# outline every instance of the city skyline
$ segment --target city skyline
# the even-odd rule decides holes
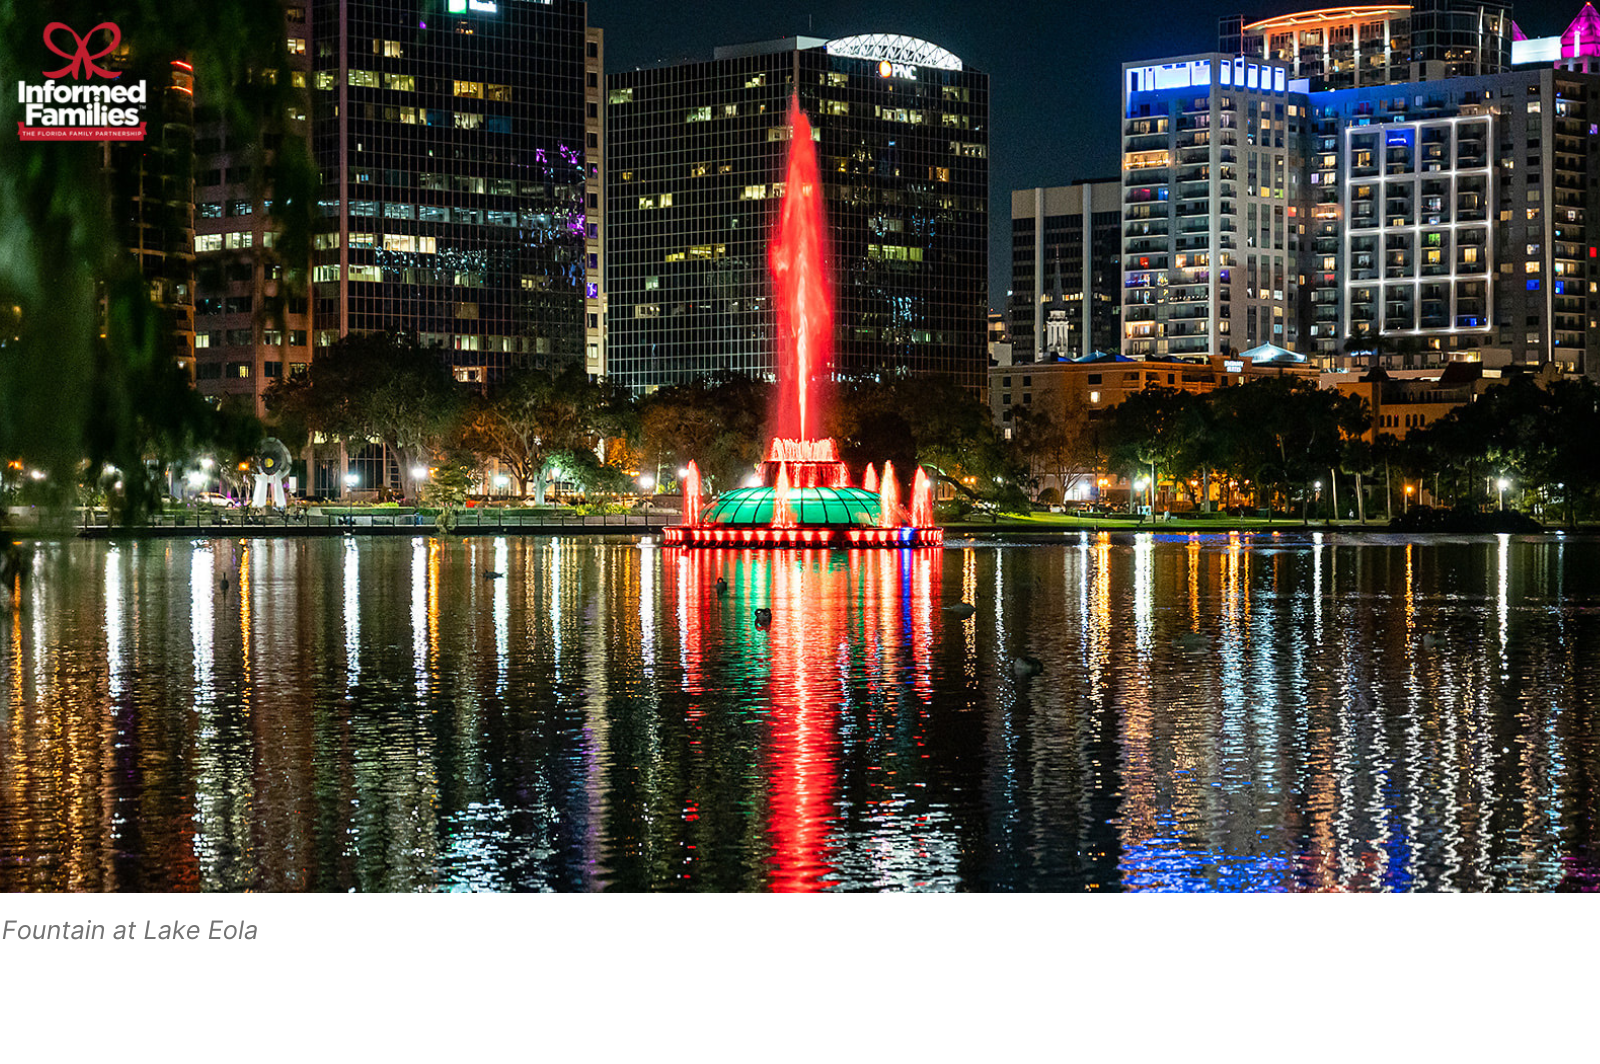
[[[688,61],[708,61],[716,47],[801,35],[834,38],[875,31],[905,34],[937,44],[991,75],[989,309],[1003,312],[1010,281],[1010,192],[1116,175],[1119,169],[1120,72],[1124,62],[1210,52],[1218,46],[1218,19],[1235,13],[1260,18],[1324,6],[1304,0],[1215,0],[1163,10],[1158,28],[1124,11],[1024,1],[980,10],[963,0],[927,0],[910,3],[824,1],[783,7],[714,0],[697,6],[694,19],[684,19],[678,10],[631,0],[589,0],[589,23],[607,34],[607,73]],[[1538,0],[1513,4],[1514,19],[1530,38],[1560,33],[1582,8],[1582,0]],[[1071,76],[1049,77],[1045,73],[1071,61]]]

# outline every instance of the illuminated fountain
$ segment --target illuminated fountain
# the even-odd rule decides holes
[[[663,538],[668,545],[697,546],[805,547],[934,546],[942,544],[943,532],[933,524],[931,482],[919,466],[908,494],[903,494],[892,466],[886,462],[881,473],[869,466],[861,486],[853,486],[833,440],[819,435],[821,416],[819,394],[831,367],[833,321],[831,292],[826,265],[826,232],[821,186],[809,121],[795,97],[790,108],[791,139],[786,191],[769,257],[777,305],[779,387],[776,430],[761,468],[760,484],[727,491],[703,507],[698,467],[692,461],[683,480],[683,524],[665,529]]]

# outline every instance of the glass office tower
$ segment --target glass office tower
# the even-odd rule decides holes
[[[584,198],[598,180],[596,127],[585,125],[586,81],[598,103],[599,64],[587,64],[586,5],[570,0],[443,0],[316,0],[311,6],[312,145],[325,184],[320,206],[327,225],[316,241],[311,277],[317,346],[347,333],[405,327],[446,350],[460,380],[489,380],[514,365],[585,357],[586,240],[592,236]]]
[[[988,77],[937,46],[913,38],[874,35],[830,41],[805,37],[717,50],[713,61],[612,74],[607,79],[609,366],[611,376],[641,391],[728,371],[769,377],[774,368],[774,319],[767,268],[767,245],[782,197],[789,134],[786,108],[796,90],[814,128],[830,226],[835,300],[836,369],[842,374],[945,375],[980,393],[986,378],[988,136]]]

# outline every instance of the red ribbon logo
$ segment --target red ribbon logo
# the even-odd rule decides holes
[[[57,55],[70,60],[68,65],[54,72],[44,72],[43,76],[49,78],[61,78],[70,73],[74,79],[92,76],[113,79],[120,77],[120,72],[112,72],[97,66],[94,61],[113,53],[121,41],[120,30],[117,25],[107,22],[95,26],[87,34],[80,36],[65,23],[54,22],[44,28],[43,39],[46,46]],[[89,50],[89,40],[102,29],[109,29],[111,33],[110,43],[102,50],[91,54]],[[59,47],[52,38],[56,30],[64,30],[73,38],[77,49],[71,54]]]

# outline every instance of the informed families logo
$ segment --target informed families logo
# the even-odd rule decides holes
[[[69,62],[62,68],[43,71],[44,83],[17,82],[18,102],[24,106],[24,119],[17,124],[20,140],[87,141],[143,141],[146,131],[140,110],[147,100],[146,81],[131,84],[119,83],[121,74],[101,67],[95,62],[113,54],[121,41],[120,27],[110,22],[100,23],[81,36],[63,22],[51,22],[43,31],[43,42],[50,51]],[[104,30],[110,35],[99,37],[104,45],[95,51],[95,41]],[[100,85],[95,79],[118,83]],[[69,39],[72,43],[64,47],[62,41]]]

